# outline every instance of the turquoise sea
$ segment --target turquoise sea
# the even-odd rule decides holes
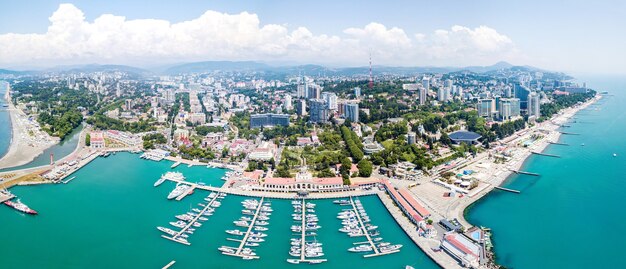
[[[570,146],[551,145],[544,152],[561,156],[557,158],[533,156],[526,161],[522,170],[540,173],[540,177],[514,175],[507,179],[504,186],[522,191],[519,195],[499,191],[495,191],[479,201],[466,212],[466,217],[471,223],[492,228],[497,262],[509,268],[624,268],[624,263],[621,256],[626,227],[626,211],[623,193],[626,187],[626,143],[624,136],[626,132],[626,78],[598,77],[586,80],[588,86],[599,91],[609,91],[610,95],[579,113],[564,131],[581,135],[562,135],[560,141]]]
[[[186,246],[161,238],[156,226],[168,226],[175,216],[189,211],[207,196],[208,192],[198,191],[180,201],[167,201],[166,196],[174,187],[174,183],[166,182],[158,187],[153,187],[154,181],[167,171],[171,171],[169,161],[156,162],[139,159],[138,154],[120,153],[106,158],[98,158],[74,174],[76,178],[68,184],[17,187],[10,189],[24,202],[40,213],[36,216],[24,215],[4,206],[0,207],[0,228],[2,232],[0,248],[0,268],[161,268],[172,260],[177,261],[173,268],[294,268],[311,266],[317,268],[403,268],[407,264],[421,269],[438,268],[408,237],[393,219],[377,196],[362,197],[362,202],[374,224],[380,227],[381,236],[387,241],[404,245],[400,253],[371,258],[363,258],[361,254],[347,252],[354,242],[363,241],[338,232],[341,224],[335,215],[343,209],[329,200],[314,201],[321,228],[316,239],[323,243],[328,262],[317,265],[291,265],[286,262],[290,245],[292,208],[288,200],[270,200],[274,211],[269,221],[268,238],[255,250],[261,259],[248,261],[220,254],[218,246],[235,244],[225,239],[230,237],[224,230],[236,228],[232,222],[241,216],[241,201],[248,198],[230,195],[222,201],[222,206],[188,239],[192,246]],[[174,170],[183,172],[189,181],[218,186],[223,182],[220,178],[226,170],[181,165]]]

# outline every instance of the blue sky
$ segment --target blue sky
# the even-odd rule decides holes
[[[6,57],[0,50],[0,67],[24,67],[73,63],[104,62],[143,65],[199,60],[253,60],[285,62],[310,62],[331,65],[366,65],[365,55],[371,51],[375,62],[391,65],[437,66],[486,65],[502,60],[569,72],[602,73],[626,73],[626,37],[623,33],[626,22],[626,4],[618,1],[347,1],[158,1],[110,1],[2,1],[0,11],[0,44],[43,43],[48,46],[35,47],[2,46]],[[102,20],[99,27],[90,27],[103,13],[124,17],[124,22],[141,21],[130,25],[134,29],[123,35],[103,35],[99,29],[110,21]],[[221,25],[224,21],[241,20],[250,32],[251,40],[242,40],[242,27],[233,25],[220,33],[219,27],[205,33],[189,33],[191,29],[205,29]],[[85,16],[83,20],[74,20],[62,14],[79,14],[70,8],[63,9],[57,20],[58,32],[49,32],[52,14],[60,10],[60,3],[70,3]],[[170,26],[196,20],[195,24],[186,30],[152,27],[147,19],[156,19],[168,22]],[[149,33],[132,43],[119,43],[135,36],[136,31]],[[50,47],[50,55],[42,53],[33,56],[31,51]],[[238,15],[246,11],[257,19],[245,16],[231,18],[223,15]],[[70,33],[62,43],[52,35]],[[65,28],[80,23],[88,25],[80,30]],[[176,44],[170,39],[179,39],[186,45]],[[102,43],[101,38],[121,41]],[[132,48],[128,51],[112,53],[123,48]],[[163,30],[169,33],[164,36],[158,36]],[[204,14],[211,9],[215,14]],[[263,26],[276,25],[279,29]],[[197,20],[204,15],[206,20]],[[163,42],[155,47],[154,42]],[[130,28],[120,25],[120,29]]]

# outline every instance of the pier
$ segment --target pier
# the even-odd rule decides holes
[[[264,197],[262,197],[259,202],[255,213],[253,218],[250,222],[248,229],[244,235],[243,239],[240,242],[240,244],[236,249],[235,253],[231,253],[223,252],[223,254],[227,255],[240,257],[244,259],[257,259],[260,257],[255,255],[243,254],[241,253],[251,233],[255,223],[260,213],[263,206]],[[237,240],[233,240],[231,241],[235,241]]]
[[[567,135],[581,135],[578,133],[564,132],[559,132],[560,134]]]
[[[176,263],[176,262],[177,261],[173,260],[171,262],[166,265],[167,266],[162,267],[162,269],[168,269]]]
[[[496,186],[494,188],[505,191],[514,193],[519,194],[521,193],[521,191],[507,188]]]
[[[540,176],[540,174],[536,173],[529,172],[525,171],[517,170],[510,170],[513,172],[517,174],[520,174],[534,176]]]
[[[367,254],[362,257],[366,258],[378,256],[399,252],[399,250],[392,251],[388,252],[380,252],[380,251],[374,242],[369,233],[361,217],[361,214],[357,208],[355,203],[352,197],[350,197],[350,202],[355,213],[361,229],[366,237],[368,243],[369,243],[372,248],[374,252],[373,254]]]
[[[302,199],[302,206],[301,235],[301,252],[299,262],[302,263],[306,262],[307,263],[315,264],[327,261],[327,259],[306,259],[305,255],[306,243],[306,209],[307,211],[306,203],[305,199]]]
[[[533,151],[530,153],[537,155],[551,157],[560,158],[560,156],[558,155],[551,154],[539,152]]]
[[[70,178],[64,181],[63,180],[63,184],[67,184],[68,183],[77,177],[74,176]]]
[[[192,220],[192,221],[187,222],[189,223],[175,235],[173,237],[165,236],[167,235],[162,235],[162,237],[173,241],[179,243],[187,245],[191,245],[188,241],[179,239],[181,235],[182,234],[186,232],[194,223],[198,221],[199,218],[203,216],[206,211],[212,206],[215,201],[219,198],[221,193],[216,193],[216,194],[206,205]]]
[[[8,201],[16,197],[12,194],[7,192],[7,193],[0,191],[0,203],[5,203],[3,202]]]
[[[568,146],[570,145],[565,143],[554,142],[548,141],[549,144],[557,145]]]

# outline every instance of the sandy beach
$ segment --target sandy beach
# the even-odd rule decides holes
[[[38,127],[37,121],[29,120],[28,116],[22,111],[13,105],[10,101],[10,91],[7,91],[5,97],[9,106],[8,110],[10,115],[11,121],[12,134],[11,143],[6,155],[0,159],[0,168],[5,168],[12,167],[28,163],[38,156],[43,153],[44,150],[59,142],[59,139],[52,137]]]

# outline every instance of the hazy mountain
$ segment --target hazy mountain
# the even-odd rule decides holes
[[[117,71],[129,73],[133,74],[142,75],[150,74],[151,72],[147,70],[131,66],[123,65],[108,65],[92,64],[87,65],[73,65],[59,66],[43,70],[41,72],[57,72],[61,73],[84,72],[88,73],[91,72],[106,72]]]
[[[208,72],[220,70],[221,71],[241,71],[260,70],[264,69],[269,68],[269,65],[257,62],[251,61],[206,61],[202,62],[198,62],[188,63],[172,66],[166,69],[164,73],[168,74],[195,73]]]

